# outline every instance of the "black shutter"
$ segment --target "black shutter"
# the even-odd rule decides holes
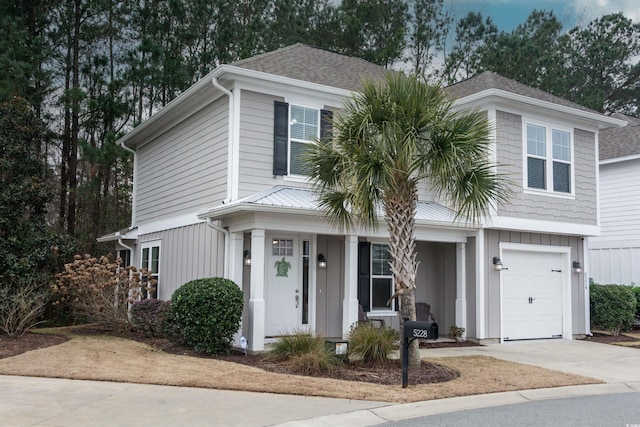
[[[371,243],[367,242],[358,242],[358,296],[359,304],[362,305],[364,311],[366,312],[370,311],[370,251]]]
[[[321,140],[323,141],[332,139],[333,134],[332,130],[332,126],[333,112],[329,110],[321,110],[320,136]]]
[[[288,141],[288,115],[288,104],[283,102],[275,101],[274,106],[274,142],[273,165],[273,175],[287,175],[287,171],[288,167],[287,162],[288,155],[287,151]]]

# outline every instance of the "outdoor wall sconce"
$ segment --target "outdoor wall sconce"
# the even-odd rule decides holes
[[[318,267],[321,268],[326,268],[327,264],[327,262],[325,257],[323,254],[319,254],[318,257]]]
[[[582,266],[580,262],[578,261],[573,261],[573,267],[574,271],[576,274],[580,274],[583,270],[582,271]]]
[[[500,257],[494,256],[493,258],[493,262],[495,270],[496,271],[501,271],[505,268],[504,267],[503,263]]]
[[[248,250],[244,250],[243,255],[243,262],[245,266],[250,266],[251,264],[251,252]]]

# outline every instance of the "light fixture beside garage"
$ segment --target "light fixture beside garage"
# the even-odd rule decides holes
[[[251,264],[251,252],[248,250],[244,250],[243,255],[244,265],[246,266],[250,266]]]
[[[501,271],[505,268],[504,267],[503,263],[500,257],[494,256],[493,258],[493,262],[495,270],[497,271]]]
[[[574,271],[576,274],[580,274],[583,270],[582,271],[582,266],[580,262],[578,261],[573,261],[573,267]]]

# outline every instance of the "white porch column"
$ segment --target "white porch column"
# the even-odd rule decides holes
[[[241,232],[230,233],[229,252],[229,263],[227,275],[228,279],[232,281],[242,290],[243,276],[243,244],[244,234]],[[239,329],[234,335],[233,341],[236,346],[240,346],[240,338],[242,335],[242,322]]]
[[[265,325],[265,302],[264,298],[265,290],[265,230],[261,229],[254,229],[251,233],[251,262],[249,308],[249,326],[248,349],[255,351],[260,351],[264,350]]]
[[[456,243],[456,291],[455,318],[456,326],[463,328],[465,328],[465,332],[462,337],[466,337],[467,320],[466,307],[466,243]]]
[[[344,293],[343,308],[343,338],[346,339],[350,331],[351,326],[358,321],[358,306],[357,287],[358,277],[357,273],[358,261],[358,236],[349,235],[345,237]]]

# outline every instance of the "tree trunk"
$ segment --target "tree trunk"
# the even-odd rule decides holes
[[[400,296],[400,309],[401,331],[404,325],[404,318],[416,321],[415,296],[417,265],[414,234],[417,192],[415,183],[409,180],[400,178],[396,181],[396,185],[391,192],[385,195],[384,204],[390,239],[390,253],[392,260],[391,270],[394,275],[396,294]],[[409,366],[420,366],[419,344],[418,340],[414,340],[409,349]]]

